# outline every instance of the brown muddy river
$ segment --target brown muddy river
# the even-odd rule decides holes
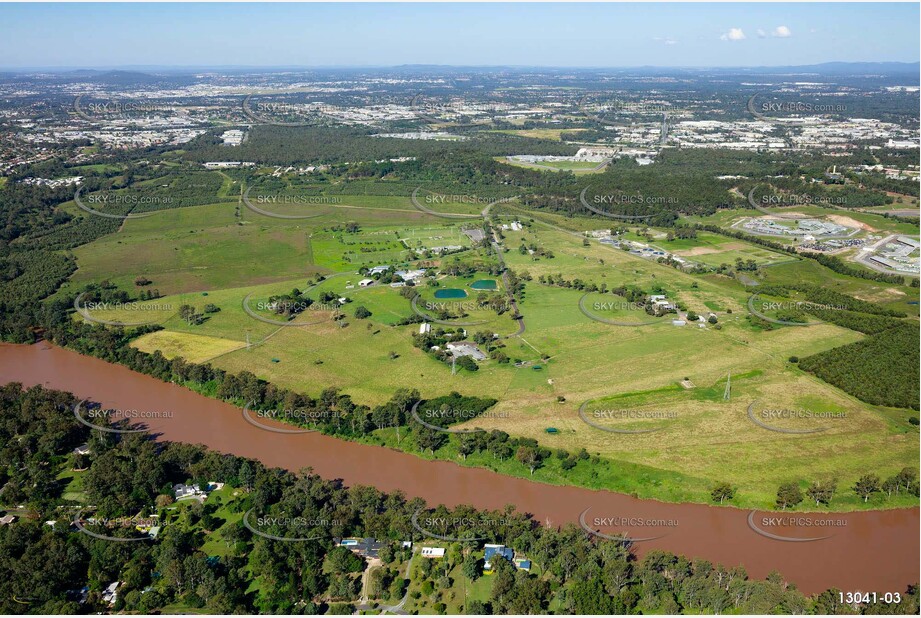
[[[100,360],[46,344],[30,345],[0,345],[0,383],[17,382],[68,391],[110,408],[172,414],[145,422],[159,439],[202,444],[219,451],[257,459],[268,465],[294,470],[309,467],[324,478],[341,479],[346,485],[367,484],[384,491],[402,490],[408,497],[420,497],[432,504],[467,504],[486,509],[499,509],[510,503],[542,523],[557,525],[581,520],[594,530],[611,535],[625,532],[634,539],[648,539],[634,544],[639,554],[658,548],[731,566],[743,564],[752,578],[762,578],[775,569],[808,594],[835,587],[845,591],[904,592],[906,585],[919,581],[919,508],[840,514],[758,512],[693,504],[671,504],[637,499],[611,492],[546,485],[441,461],[428,461],[389,449],[343,441],[317,433],[283,434],[261,429],[246,421],[239,408]],[[278,422],[259,421],[277,427],[286,427]]]

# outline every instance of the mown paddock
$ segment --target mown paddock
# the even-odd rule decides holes
[[[243,342],[211,336],[163,330],[144,335],[132,342],[132,346],[144,352],[151,353],[159,349],[169,359],[180,356],[191,362],[202,363],[209,361],[216,357],[245,346]]]
[[[432,227],[431,217],[413,209],[405,210],[387,209],[382,206],[350,209],[346,218],[341,215],[344,209],[329,205],[312,206],[321,216],[313,219],[293,220],[277,219],[251,212],[241,205],[226,203],[164,210],[148,217],[126,221],[119,232],[74,249],[79,268],[64,291],[88,282],[106,279],[131,293],[135,291],[134,278],[144,274],[155,282],[150,286],[165,294],[186,291],[217,289],[264,282],[287,280],[324,271],[314,261],[311,233],[323,233],[323,229],[353,221],[366,228],[384,226],[404,229],[415,224]]]

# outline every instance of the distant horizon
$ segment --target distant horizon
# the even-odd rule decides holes
[[[797,69],[838,65],[890,65],[921,66],[921,61],[832,61],[802,64],[752,65],[629,65],[569,66],[563,65],[461,64],[409,63],[390,65],[245,65],[238,64],[220,65],[169,65],[147,64],[105,65],[16,66],[0,66],[0,72],[28,72],[32,71],[71,72],[84,71],[133,72],[167,70],[182,71],[217,70],[333,70],[372,69],[381,70],[406,68],[461,69],[531,69],[588,71],[601,70],[640,70],[644,69],[705,70]]]
[[[921,6],[917,3],[656,3],[422,3],[162,3],[80,3],[50,4],[0,3],[0,58],[6,70],[113,67],[225,67],[376,68],[405,66],[587,68],[725,68],[807,66],[836,62],[919,62]]]

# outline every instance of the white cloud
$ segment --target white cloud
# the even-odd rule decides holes
[[[726,41],[737,41],[746,39],[746,36],[743,31],[739,28],[731,28],[728,32],[721,35],[719,39]]]
[[[762,39],[767,37],[767,33],[763,30],[762,29],[758,29],[757,32],[757,36]]]
[[[675,45],[679,42],[669,37],[654,37],[653,40],[663,43],[665,45]]]
[[[788,38],[792,36],[792,31],[787,27],[782,25],[775,28],[771,33],[773,37],[782,38]]]

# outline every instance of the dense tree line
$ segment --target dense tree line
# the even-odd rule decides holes
[[[828,185],[823,182],[813,182],[797,175],[793,177],[770,179],[770,185],[766,188],[760,184],[754,185],[756,202],[763,196],[775,195],[781,200],[776,206],[792,207],[812,205],[846,209],[861,208],[891,204],[893,199],[882,191],[864,188],[854,184],[838,184]],[[827,177],[823,173],[816,176],[815,180],[823,180]],[[765,204],[773,208],[774,204]],[[746,196],[750,189],[746,188]]]
[[[870,336],[863,340],[800,359],[799,366],[804,370],[813,373],[825,381],[871,404],[918,410],[919,375],[917,369],[919,365],[919,325],[907,323]]]
[[[206,450],[199,446],[154,442],[144,435],[104,435],[79,423],[69,411],[76,399],[70,394],[12,384],[0,388],[3,502],[22,502],[32,514],[0,529],[0,610],[10,614],[125,612],[157,613],[174,605],[215,613],[276,613],[289,614],[352,613],[365,563],[332,541],[338,537],[374,537],[383,542],[381,573],[372,576],[371,591],[378,598],[399,600],[408,583],[395,567],[410,557],[401,540],[426,540],[410,523],[425,502],[360,486],[346,488],[308,473],[266,468],[256,461]],[[592,536],[572,524],[559,528],[543,526],[509,508],[494,512],[440,506],[429,511],[433,517],[460,521],[460,538],[479,531],[529,557],[536,566],[529,572],[518,570],[502,558],[496,557],[488,599],[466,603],[468,614],[544,613],[553,602],[558,613],[609,614],[670,613],[856,613],[853,607],[841,603],[837,589],[808,598],[774,572],[764,580],[751,580],[741,566],[730,567],[655,550],[639,561],[624,543]],[[86,500],[97,506],[96,513],[114,517],[158,513],[164,523],[155,542],[121,543],[90,537],[66,524],[81,505],[65,499],[55,471],[65,463],[74,445],[84,442],[91,446],[86,473]],[[228,504],[229,511],[298,519],[311,529],[269,523],[271,534],[282,537],[315,536],[314,541],[291,543],[255,535],[240,522],[229,524],[213,501],[189,506],[178,520],[170,512],[172,482],[222,482],[241,490],[241,496]],[[425,596],[436,611],[445,609],[440,599],[452,582],[447,576],[457,564],[470,580],[485,577],[476,554],[480,541],[450,542],[443,561],[424,560],[414,572],[417,599]],[[859,605],[859,613],[918,613],[918,585],[906,588],[899,605]],[[226,550],[218,557],[203,550],[207,532],[220,527]],[[112,581],[120,582],[118,598],[111,608],[100,591]],[[79,602],[82,587],[88,588],[84,604]]]
[[[876,474],[868,473],[861,476],[850,489],[866,503],[874,495],[885,492],[888,498],[901,493],[917,496],[919,492],[918,471],[911,467],[905,467],[896,474],[890,476],[884,481]],[[807,499],[817,507],[828,507],[838,491],[838,482],[834,477],[811,481],[804,493],[799,482],[789,481],[781,484],[778,489],[774,506],[782,510],[795,507]],[[717,496],[717,489],[713,493]]]
[[[906,321],[903,313],[820,286],[802,283],[789,283],[784,285],[760,286],[756,289],[759,295],[788,298],[795,292],[806,299],[799,306],[786,308],[776,314],[779,319],[807,323],[810,315],[820,320],[870,335],[865,339],[797,360],[801,369],[813,373],[827,382],[871,404],[905,408],[918,409],[919,378],[916,370],[919,360],[917,340],[919,335],[917,323]],[[768,323],[752,318],[765,326],[772,327]]]
[[[866,301],[817,285],[789,283],[782,286],[776,285],[759,286],[757,290],[759,294],[780,297],[790,297],[792,291],[800,293],[805,299],[799,306],[786,308],[778,313],[778,318],[787,321],[809,322],[808,315],[812,315],[822,321],[867,334],[875,334],[905,324],[906,315],[902,312],[890,309],[874,303]]]
[[[459,141],[405,139],[385,137],[371,137],[375,133],[369,129],[350,127],[284,127],[272,125],[259,125],[251,128],[248,139],[239,146],[232,149],[223,146],[216,134],[203,136],[188,145],[185,159],[201,162],[212,161],[249,161],[270,165],[303,165],[355,163],[402,157],[418,157],[431,154],[458,153],[477,153],[491,157],[518,154],[538,154],[571,155],[578,150],[573,146],[556,141],[531,139],[498,133],[491,133]]]

